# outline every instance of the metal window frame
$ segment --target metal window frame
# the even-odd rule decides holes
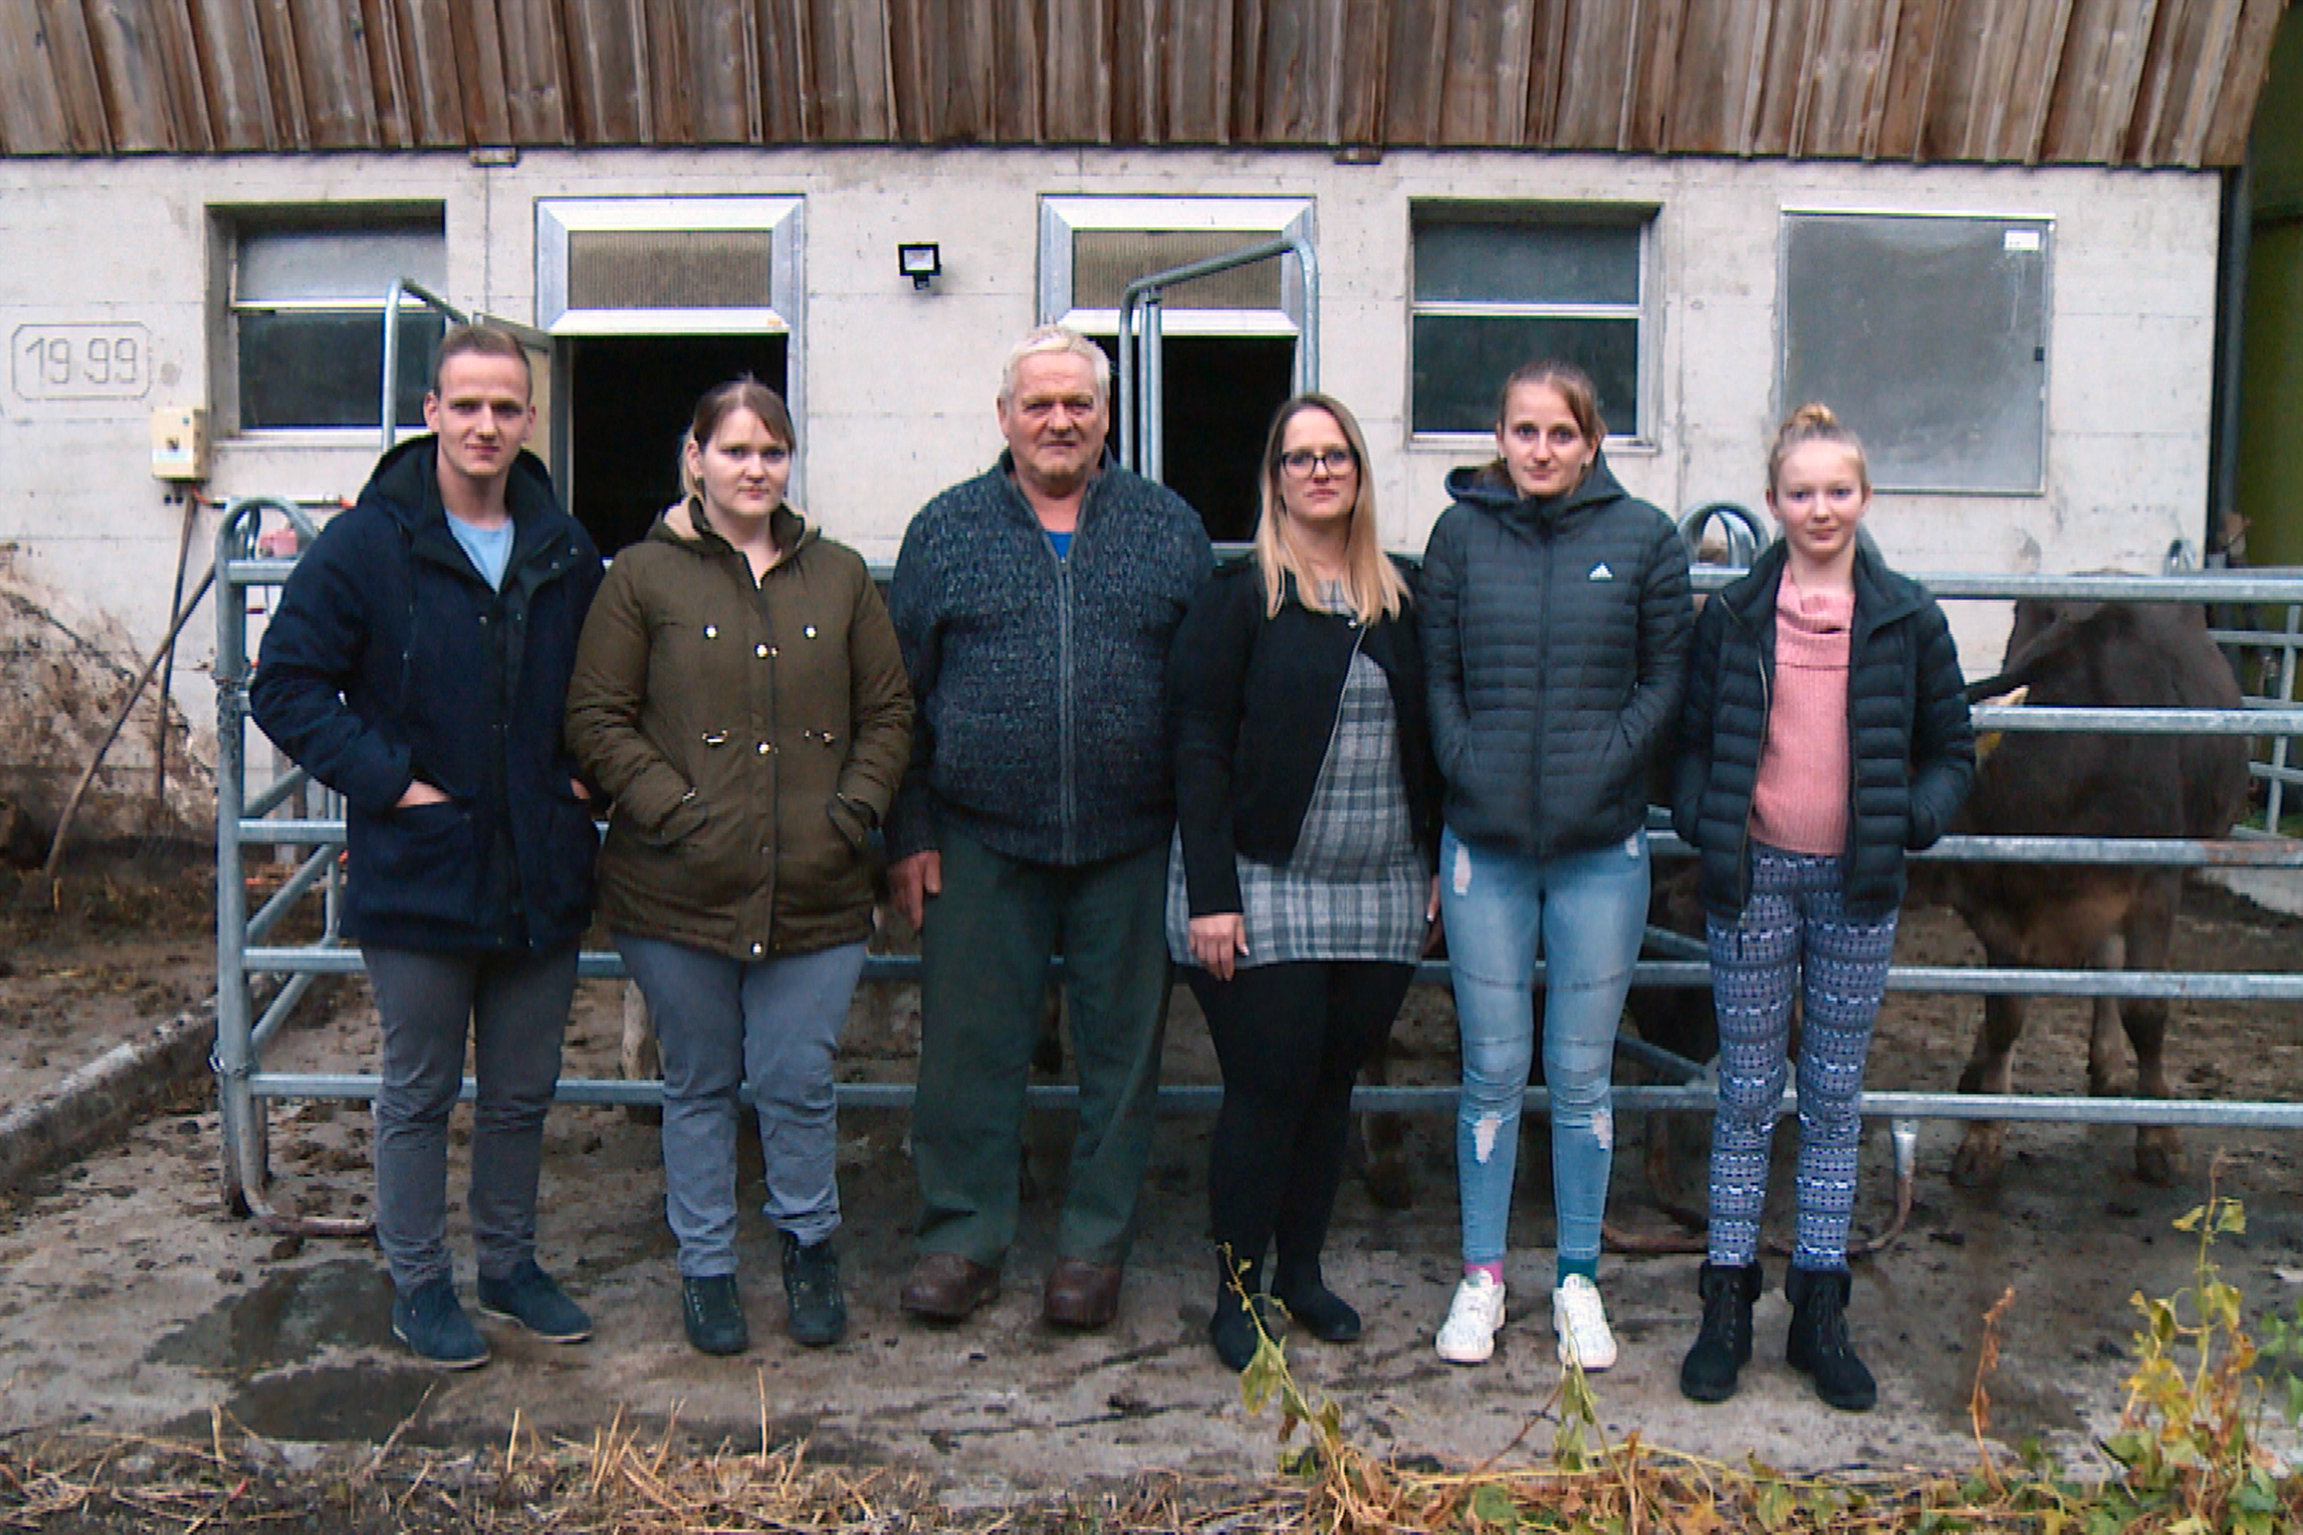
[[[1073,236],[1082,231],[1237,233],[1243,246],[1264,239],[1289,238],[1309,242],[1315,233],[1315,203],[1310,197],[1233,197],[1194,195],[1066,195],[1043,195],[1040,201],[1038,323],[1061,323],[1089,336],[1118,336],[1122,317],[1120,308],[1078,308],[1073,305]],[[1280,263],[1280,303],[1277,309],[1173,310],[1163,316],[1163,331],[1170,336],[1302,337],[1307,329],[1307,287],[1299,259],[1285,256]]]
[[[783,335],[787,343],[784,399],[801,440],[808,435],[805,306],[805,198],[797,194],[701,195],[541,198],[536,200],[536,327],[554,338],[701,335]],[[705,309],[576,309],[568,300],[570,234],[601,231],[691,232],[708,230],[761,231],[771,235],[768,305]],[[552,463],[571,465],[571,410],[556,413],[552,428]],[[567,356],[554,348],[552,390],[555,400],[574,400]],[[807,455],[796,458],[788,494],[795,503],[806,504]]]
[[[1796,404],[1784,398],[1790,307],[1790,245],[1795,221],[1808,218],[1865,218],[1889,220],[1936,220],[1972,223],[2035,224],[2043,227],[2041,302],[2042,319],[2038,478],[2029,488],[1918,487],[1877,480],[1875,492],[1960,497],[2023,497],[2037,499],[2046,497],[2052,436],[2052,383],[2055,354],[2055,279],[2060,233],[2056,215],[2037,211],[1962,209],[1786,204],[1779,209],[1776,256],[1775,354],[1771,390],[1774,418],[1779,420]]]
[[[1403,406],[1410,445],[1455,448],[1467,443],[1488,441],[1490,433],[1420,428],[1414,420],[1415,321],[1418,317],[1597,320],[1631,320],[1636,324],[1636,405],[1642,429],[1638,433],[1608,433],[1606,445],[1649,450],[1657,444],[1652,428],[1660,410],[1653,362],[1655,287],[1651,279],[1662,206],[1654,202],[1530,201],[1524,199],[1484,201],[1447,197],[1414,199],[1409,203],[1409,273],[1403,289],[1407,298]],[[1637,299],[1627,304],[1557,304],[1514,302],[1418,301],[1412,277],[1421,227],[1446,223],[1562,228],[1637,229]]]
[[[316,299],[249,299],[242,294],[242,257],[249,234],[382,234],[372,221],[389,220],[396,234],[423,232],[438,238],[444,272],[448,248],[445,204],[392,202],[370,205],[211,205],[207,213],[223,227],[226,271],[221,307],[224,326],[221,348],[229,377],[230,435],[252,441],[330,443],[370,435],[366,425],[305,425],[250,427],[242,424],[239,379],[242,315],[294,313],[335,314],[362,325],[376,325],[383,320],[389,300],[389,290],[376,293],[372,299],[353,295]]]

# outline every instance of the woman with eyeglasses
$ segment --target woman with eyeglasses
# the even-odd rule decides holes
[[[1357,1340],[1362,1318],[1326,1285],[1321,1257],[1347,1142],[1352,1084],[1370,1048],[1390,1030],[1431,929],[1438,781],[1427,744],[1424,670],[1406,581],[1380,546],[1364,438],[1350,412],[1334,399],[1309,393],[1280,407],[1261,462],[1261,512],[1252,555],[1218,570],[1199,591],[1171,649],[1170,684],[1179,823],[1170,879],[1168,942],[1207,1018],[1223,1077],[1223,1098],[1210,1144],[1209,1196],[1219,1281],[1209,1338],[1228,1369],[1243,1370],[1255,1354],[1258,1324],[1275,1333],[1285,1317],[1326,1343]],[[1267,1248],[1277,1250],[1267,1298],[1263,1266]]]

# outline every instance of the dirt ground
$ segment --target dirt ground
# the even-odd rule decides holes
[[[599,1322],[593,1343],[554,1349],[483,1323],[497,1354],[490,1369],[448,1377],[417,1366],[387,1335],[387,1284],[367,1243],[283,1238],[223,1212],[218,1195],[218,1118],[196,1091],[112,1149],[0,1197],[0,1435],[60,1427],[207,1438],[216,1413],[273,1440],[501,1445],[512,1423],[581,1440],[616,1418],[707,1447],[807,1439],[812,1458],[924,1471],[954,1507],[1118,1484],[1152,1470],[1227,1479],[1273,1467],[1275,1422],[1251,1419],[1203,1340],[1213,1269],[1203,1249],[1205,1117],[1164,1120],[1120,1323],[1100,1336],[1057,1336],[1037,1320],[1069,1123],[1060,1111],[1033,1118],[1033,1194],[1002,1299],[968,1326],[930,1330],[897,1313],[912,1195],[901,1112],[847,1110],[840,1139],[852,1336],[835,1350],[804,1352],[783,1339],[771,1231],[747,1214],[744,1283],[756,1342],[742,1359],[706,1360],[681,1341],[654,1129],[617,1108],[555,1110],[544,1171],[544,1256]],[[2167,1190],[2134,1181],[2130,1131],[2019,1125],[1997,1190],[1957,1191],[1946,1180],[1958,1127],[1938,1121],[1923,1130],[1918,1210],[1899,1244],[1859,1264],[1852,1324],[1881,1381],[1881,1408],[1865,1417],[1829,1413],[1781,1361],[1782,1297],[1762,1301],[1759,1354],[1732,1409],[1701,1409],[1678,1397],[1675,1370],[1693,1330],[1695,1256],[1610,1258],[1604,1282],[1624,1358],[1596,1387],[1607,1430],[1698,1453],[1792,1467],[1974,1465],[1968,1406],[1985,1308],[2014,1289],[1991,1393],[1993,1438],[2082,1460],[2119,1414],[2136,1293],[2170,1294],[2189,1280],[2195,1248],[2169,1222],[2203,1200],[2210,1163],[2250,1218],[2215,1254],[2255,1315],[2303,1297],[2303,1142],[2290,1135],[2188,1131],[2186,1180]],[[1508,1323],[1496,1361],[1476,1371],[1446,1366],[1430,1349],[1455,1276],[1451,1122],[1425,1117],[1409,1137],[1420,1197],[1408,1211],[1381,1210],[1354,1181],[1338,1206],[1330,1279],[1367,1314],[1367,1339],[1353,1348],[1289,1342],[1297,1377],[1340,1404],[1347,1434],[1370,1450],[1469,1464],[1511,1450],[1557,1378],[1541,1278],[1550,1268],[1548,1170],[1539,1134],[1522,1155]],[[213,969],[196,861],[156,879],[69,880],[61,909],[0,919],[0,1107],[104,1048],[107,1029],[151,1021],[206,994]],[[2303,1100],[2303,1018],[2289,1005],[2180,1007],[2171,1070],[2186,1095]],[[272,1166],[282,1204],[317,1214],[366,1211],[366,1117],[358,1105],[312,1102],[272,1109]],[[1883,1017],[1870,1080],[1876,1088],[1948,1088],[1981,1007],[1975,998],[1896,997]],[[2203,889],[2189,897],[2178,962],[2221,969],[2296,969],[2303,924]],[[363,984],[332,983],[271,1052],[268,1069],[372,1070],[373,1026]],[[909,993],[880,990],[859,1003],[842,1071],[856,1080],[905,1080],[918,1028]],[[2019,1091],[2083,1091],[2084,1004],[2040,1003],[2018,1065]],[[621,1008],[615,984],[586,982],[569,1038],[570,1073],[612,1075]],[[1400,1031],[1405,1079],[1449,1080],[1445,994],[1419,990]],[[1898,957],[1906,963],[1979,963],[1980,952],[1948,912],[1910,913]],[[1616,1217],[1641,1231],[1668,1226],[1649,1206],[1640,1142],[1659,1120],[1631,1126],[1617,1163]],[[1214,1081],[1203,1025],[1180,990],[1170,1028],[1170,1081]],[[1865,1225],[1887,1218],[1890,1158],[1882,1133],[1866,1149]],[[1700,1146],[1669,1170],[1682,1198],[1700,1190]]]

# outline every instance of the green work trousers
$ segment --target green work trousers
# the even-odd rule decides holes
[[[929,900],[922,938],[922,1042],[912,1140],[922,1211],[917,1237],[922,1254],[948,1252],[997,1268],[1019,1224],[1022,1122],[1029,1064],[1038,1040],[1051,957],[1063,954],[1071,1038],[1080,1086],[1078,1121],[1058,1242],[1059,1255],[1101,1264],[1122,1263],[1132,1238],[1136,1203],[1152,1144],[1170,970],[1162,931],[1168,844],[1082,867],[1049,865],[1008,858],[947,827],[940,830],[942,892]]]

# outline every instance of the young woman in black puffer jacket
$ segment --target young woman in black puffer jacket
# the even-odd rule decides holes
[[[1560,1360],[1605,1370],[1617,1354],[1595,1283],[1613,1140],[1610,1091],[1614,1040],[1645,923],[1649,880],[1645,822],[1648,766],[1668,741],[1679,707],[1693,614],[1685,549],[1671,520],[1618,485],[1600,453],[1604,430],[1591,380],[1564,363],[1535,363],[1512,375],[1498,408],[1498,460],[1449,479],[1456,501],[1433,529],[1419,591],[1435,750],[1447,787],[1439,874],[1464,1059],[1457,1142],[1465,1272],[1436,1343],[1443,1359],[1471,1365],[1489,1358],[1503,1314],[1503,1268],[1521,1107],[1536,1040],[1530,989],[1539,952],[1549,966],[1541,1034],[1551,1111],[1557,1254],[1552,1308]]]
[[[1784,532],[1745,577],[1709,601],[1699,622],[1674,781],[1674,827],[1699,853],[1721,1053],[1710,1179],[1709,1253],[1698,1282],[1705,1309],[1699,1338],[1682,1365],[1681,1390],[1695,1401],[1725,1401],[1751,1351],[1752,1306],[1763,1286],[1755,1248],[1796,989],[1802,999],[1796,1245],[1786,1291],[1795,1308],[1787,1354],[1831,1407],[1866,1411],[1876,1400],[1875,1382],[1851,1345],[1843,1312],[1849,1291],[1846,1251],[1861,1129],[1858,1107],[1870,1037],[1890,962],[1907,851],[1927,848],[1943,833],[1972,784],[1976,760],[1957,653],[1941,610],[1921,585],[1889,569],[1856,535],[1872,494],[1861,444],[1822,406],[1805,406],[1782,425],[1770,457],[1768,501]]]

